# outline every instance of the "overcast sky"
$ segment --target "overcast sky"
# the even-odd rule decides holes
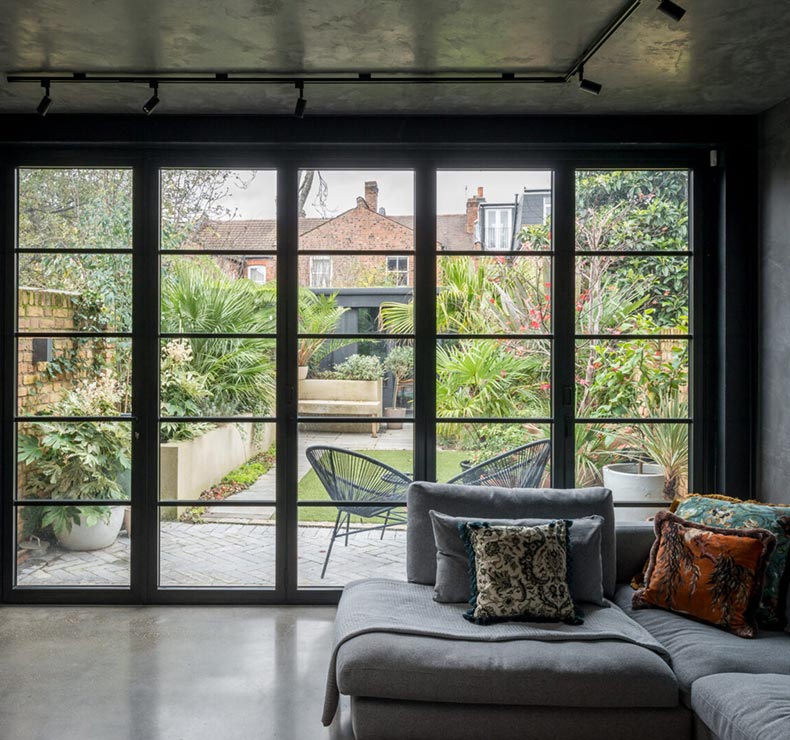
[[[321,211],[317,202],[318,182],[317,176],[305,208],[307,217],[334,216],[354,207],[358,196],[364,196],[364,181],[374,180],[379,184],[378,204],[389,215],[414,215],[414,177],[412,171],[376,170],[321,170],[321,174],[327,185],[326,212]],[[440,214],[464,213],[466,200],[482,185],[487,202],[513,202],[515,194],[527,189],[549,189],[552,181],[548,171],[476,171],[444,170],[437,173],[437,209]],[[231,178],[230,194],[222,201],[225,206],[237,210],[237,218],[252,219],[270,219],[275,217],[275,172],[258,170],[250,181],[251,172],[238,172],[238,178]],[[237,184],[248,180],[246,189]]]

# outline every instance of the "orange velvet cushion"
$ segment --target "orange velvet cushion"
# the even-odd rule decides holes
[[[767,562],[776,544],[774,535],[763,529],[726,529],[688,522],[669,512],[661,511],[655,517],[656,540],[652,548],[644,586],[634,593],[633,608],[659,607],[704,621],[743,637],[753,637],[756,631],[755,614],[759,601]]]

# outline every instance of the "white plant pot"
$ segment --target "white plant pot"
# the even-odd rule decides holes
[[[79,522],[74,522],[70,532],[64,530],[56,535],[59,544],[68,550],[83,551],[89,551],[101,549],[108,547],[114,543],[120,531],[124,516],[124,506],[112,506],[110,510],[109,522],[102,519],[93,526],[87,526],[81,516]]]
[[[661,465],[646,463],[642,465],[642,473],[638,463],[619,463],[603,466],[603,485],[611,490],[614,502],[655,502],[660,503],[665,501],[663,494],[664,484],[664,469]],[[615,507],[615,513],[618,521],[643,521],[666,507],[658,506],[656,507]]]
[[[307,378],[309,367],[307,366],[298,366],[298,380],[304,380]]]

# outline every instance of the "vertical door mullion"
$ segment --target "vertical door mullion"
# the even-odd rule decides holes
[[[574,486],[575,432],[575,382],[574,378],[575,356],[575,259],[574,254],[575,232],[575,171],[572,164],[563,162],[554,169],[553,179],[552,232],[555,253],[553,283],[553,376],[552,391],[554,426],[552,461],[553,483],[554,487],[570,487]]]
[[[14,542],[14,530],[16,511],[13,504],[14,496],[15,457],[14,444],[14,425],[12,420],[15,413],[16,363],[13,334],[16,298],[16,277],[14,249],[16,218],[16,169],[5,156],[0,193],[3,209],[2,252],[4,283],[3,290],[2,347],[0,351],[2,359],[2,427],[0,431],[0,484],[3,488],[0,492],[0,562],[2,566],[2,583],[0,593],[2,602],[8,602],[13,585],[16,560]]]
[[[135,421],[133,439],[131,566],[132,589],[146,602],[155,601],[158,582],[158,538],[159,529],[157,501],[159,493],[159,361],[159,254],[159,172],[155,164],[147,159],[137,164],[134,175],[133,224],[133,337],[132,386]]]
[[[298,302],[298,170],[295,164],[282,164],[277,173],[277,339],[276,403],[277,411],[276,442],[276,589],[288,600],[295,599],[298,588],[297,562],[298,558],[298,489],[297,362]]]
[[[414,322],[415,334],[414,439],[414,470],[415,480],[436,480],[436,278],[437,274],[436,237],[436,171],[431,162],[423,160],[415,169],[415,298]]]

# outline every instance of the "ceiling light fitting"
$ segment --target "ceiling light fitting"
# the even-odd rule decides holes
[[[129,74],[125,75],[91,74],[80,72],[58,75],[19,74],[6,76],[9,83],[39,83],[46,88],[46,93],[37,109],[40,115],[45,115],[50,105],[49,86],[51,82],[87,84],[149,84],[154,93],[143,106],[143,111],[149,115],[159,103],[158,88],[159,84],[218,84],[293,85],[300,91],[294,110],[294,117],[303,118],[306,108],[304,89],[306,82],[312,85],[423,84],[454,84],[458,85],[481,84],[528,84],[565,85],[577,78],[581,90],[596,95],[602,91],[602,85],[584,77],[583,69],[619,28],[625,23],[641,4],[641,0],[627,0],[626,4],[606,25],[576,59],[566,71],[543,75],[521,74],[510,71],[500,73],[417,75],[376,75],[369,72],[316,75],[309,78],[304,77],[268,75],[264,73],[234,75],[228,72],[198,73],[187,75],[171,75],[157,76]],[[677,21],[687,12],[671,0],[660,0],[657,9]]]
[[[678,22],[682,19],[686,12],[686,10],[671,0],[661,0],[658,6],[658,10],[674,20]]]
[[[584,78],[583,66],[579,68],[578,76],[579,78],[579,86],[581,90],[597,96],[602,92],[602,85],[591,80]]]
[[[300,80],[295,83],[295,87],[299,90],[299,96],[295,104],[294,115],[297,118],[304,118],[306,106],[306,101],[304,97],[304,82]]]
[[[153,91],[152,95],[141,108],[146,115],[150,115],[159,103],[160,99],[158,96],[158,81],[152,81],[148,84]]]
[[[49,80],[41,80],[41,86],[46,90],[37,108],[37,114],[43,117],[47,114],[52,102],[50,95],[50,84]]]

